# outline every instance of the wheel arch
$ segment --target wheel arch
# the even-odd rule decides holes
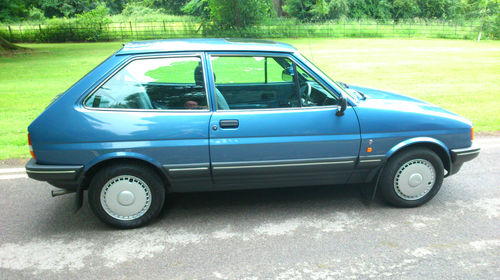
[[[447,175],[451,173],[451,156],[449,150],[444,143],[434,138],[426,137],[417,137],[415,138],[411,138],[399,143],[391,148],[386,154],[386,159],[388,160],[392,157],[399,153],[403,152],[409,149],[414,148],[420,147],[429,149],[436,153],[442,161],[444,167],[447,171]]]
[[[159,162],[147,156],[141,154],[133,153],[109,153],[97,158],[88,164],[86,164],[82,173],[82,181],[81,185],[82,189],[87,189],[92,179],[97,172],[103,168],[111,165],[118,164],[130,163],[142,165],[147,167],[154,171],[160,177],[163,182],[166,190],[170,184],[170,183]]]

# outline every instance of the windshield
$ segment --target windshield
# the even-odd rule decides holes
[[[308,66],[312,68],[317,72],[319,72],[320,76],[328,82],[329,82],[334,85],[337,90],[341,92],[355,100],[358,103],[359,99],[357,95],[347,90],[341,85],[336,81],[332,80],[329,76],[316,66],[315,66],[313,62],[303,55],[299,53],[300,58],[304,58],[302,59],[306,61],[310,64]]]

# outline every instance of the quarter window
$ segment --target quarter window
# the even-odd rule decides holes
[[[207,98],[205,88],[201,61],[200,57],[172,57],[168,58],[155,58],[134,60],[118,72],[101,86],[85,102],[85,106],[93,108],[120,108],[131,109],[158,110],[207,109]]]

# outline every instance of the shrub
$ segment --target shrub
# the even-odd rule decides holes
[[[79,14],[76,17],[76,22],[77,26],[86,27],[84,28],[78,28],[75,33],[77,40],[93,41],[97,41],[101,39],[103,34],[103,29],[106,24],[110,23],[110,19],[107,16],[109,12],[105,5],[101,4],[96,8],[90,11]]]
[[[330,18],[335,19],[343,18],[347,17],[350,9],[349,6],[349,2],[346,0],[332,0],[329,4],[329,14]]]
[[[69,28],[69,21],[65,18],[54,18],[47,20],[47,23],[42,27],[38,36],[37,41],[44,42],[64,42],[73,39],[71,32]]]
[[[213,24],[212,28],[225,30],[230,29],[235,29],[237,30],[246,28],[261,21],[266,15],[271,15],[272,4],[270,1],[264,0],[208,0],[208,4],[210,9],[210,19]]]

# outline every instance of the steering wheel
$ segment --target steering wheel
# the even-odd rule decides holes
[[[305,90],[304,88],[305,93],[306,94],[301,94],[301,98],[302,102],[304,105],[308,105],[312,104],[310,97],[311,97],[312,87],[310,82],[308,81],[306,81],[306,86],[307,86]],[[301,88],[301,93],[302,91],[302,90],[305,86]]]

